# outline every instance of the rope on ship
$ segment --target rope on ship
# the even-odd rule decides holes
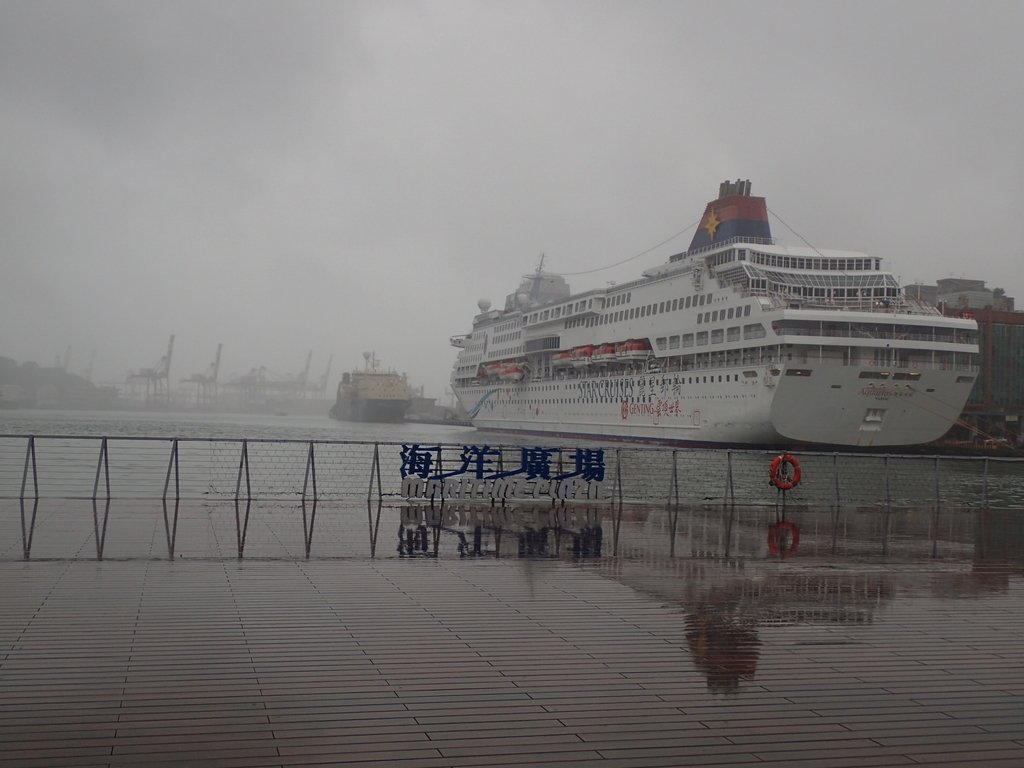
[[[964,420],[958,416],[952,423],[963,428],[969,432],[986,439],[996,439],[994,435],[988,433]],[[928,408],[921,404],[911,399],[909,403],[933,415],[946,418],[945,414]],[[925,392],[915,389],[916,393],[926,398],[930,398],[942,405],[948,407],[949,404],[935,396]]]
[[[683,229],[667,238],[659,243],[635,255],[616,263],[598,268],[576,272],[565,272],[553,273],[565,277],[591,274],[607,270],[633,261],[647,254],[668,243],[686,233],[697,226],[701,222],[699,220],[692,223]]]

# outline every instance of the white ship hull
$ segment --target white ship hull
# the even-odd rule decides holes
[[[958,415],[970,386],[957,382],[958,374],[953,371],[928,370],[912,385],[859,378],[860,373],[876,371],[870,368],[800,365],[801,375],[787,375],[785,366],[600,377],[456,388],[456,395],[478,429],[564,436],[582,436],[673,444],[763,445],[768,446],[815,444],[859,446],[917,445],[941,438]],[[877,421],[865,418],[867,413],[884,409]]]

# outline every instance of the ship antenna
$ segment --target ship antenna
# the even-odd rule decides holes
[[[540,287],[542,282],[543,267],[546,255],[543,251],[538,262],[538,266],[530,287],[530,293],[529,297],[531,301],[536,301],[539,295]]]

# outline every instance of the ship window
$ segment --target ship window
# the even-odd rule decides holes
[[[658,337],[656,340],[656,346],[659,351],[664,351],[666,348],[666,343],[667,341],[665,337]]]
[[[802,369],[790,368],[792,369],[787,369],[785,375],[790,376],[807,377],[811,375],[811,370],[807,369]]]
[[[626,302],[629,303],[630,303],[631,299],[631,292],[628,292],[626,295]]]
[[[696,334],[696,346],[704,346],[708,344],[708,331],[701,331]]]
[[[863,371],[859,374],[859,378],[864,379],[888,379],[891,374],[887,371]]]
[[[724,339],[724,333],[723,329],[716,329],[711,332],[711,342],[716,344],[718,343],[722,343]]]
[[[691,307],[691,301],[692,297],[691,296],[687,296],[685,300],[685,308],[688,308],[687,309]]]
[[[682,335],[682,346],[685,348],[692,347],[694,344],[694,334],[690,333]]]
[[[767,335],[763,324],[758,323],[756,324],[750,324],[743,326],[743,335],[745,339],[759,338],[763,338]]]
[[[669,337],[669,349],[678,349],[680,344],[680,338],[677,334]]]
[[[727,319],[733,319],[734,317],[734,312],[735,312],[734,308],[729,308],[727,312]]]
[[[921,375],[919,372],[896,372],[892,375],[894,380],[907,380],[916,381],[920,379]]]
[[[749,316],[751,312],[751,306],[747,304],[744,308],[743,315],[745,317]]]
[[[757,374],[757,372],[752,370],[744,370],[743,374],[745,378],[756,378]]]
[[[704,315],[703,313],[699,313],[697,316],[697,324],[702,324]]]
[[[734,341],[738,341],[740,338],[740,326],[735,326],[727,329],[727,340],[731,342]]]
[[[712,322],[717,322],[719,318],[719,310],[714,310],[711,317]]]
[[[955,383],[973,383],[976,377],[970,376],[958,376]]]
[[[665,302],[660,302],[658,312],[661,313],[665,312],[666,308],[666,306]]]
[[[673,299],[671,303],[671,307],[670,311],[675,311],[677,308],[677,300]]]
[[[701,307],[705,304],[705,295],[701,294],[698,298],[698,302]]]

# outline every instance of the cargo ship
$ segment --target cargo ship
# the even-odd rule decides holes
[[[329,413],[332,418],[342,421],[369,422],[402,422],[412,401],[412,391],[409,386],[406,375],[381,368],[374,352],[364,352],[364,369],[344,373],[338,386],[336,400]]]
[[[882,259],[857,252],[781,245],[772,237],[765,198],[752,196],[750,180],[723,181],[717,198],[707,204],[688,249],[631,281],[573,294],[563,276],[544,271],[543,261],[497,309],[481,299],[470,332],[449,339],[458,352],[450,378],[453,390],[475,427],[493,431],[676,444],[759,446],[915,446],[941,438],[961,414],[978,374],[977,324],[971,319],[944,317],[932,306],[906,296],[895,276],[882,268]]]

